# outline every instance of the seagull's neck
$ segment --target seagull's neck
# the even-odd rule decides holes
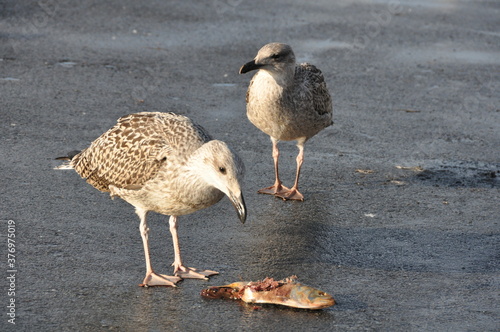
[[[212,146],[217,142],[214,140],[202,144],[198,149],[193,152],[189,158],[186,163],[185,171],[186,181],[198,184],[203,184],[206,190],[212,190],[215,188],[213,184],[209,184],[213,181],[209,181],[207,177],[211,174],[207,172],[208,164],[209,156],[214,154]],[[207,188],[211,187],[210,189]]]
[[[176,185],[180,188],[193,188],[188,195],[191,202],[196,202],[193,204],[213,204],[219,201],[224,195],[221,191],[206,181],[206,170],[200,165],[203,165],[204,154],[203,150],[207,147],[204,145],[199,148],[186,160],[185,165],[182,170],[178,173],[176,179],[175,177]]]
[[[266,78],[274,80],[277,85],[284,89],[291,85],[293,85],[294,81],[295,69],[295,65],[291,66],[289,66],[285,68],[285,70],[276,71],[272,70],[265,70],[261,69],[260,72],[263,76],[264,77],[269,76]]]
[[[206,148],[205,144],[194,151],[187,160],[185,167],[185,172],[186,180],[194,182],[202,181],[203,175],[203,171],[200,167],[203,163],[204,155],[204,151]]]

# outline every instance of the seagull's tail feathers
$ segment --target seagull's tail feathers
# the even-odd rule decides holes
[[[61,160],[65,162],[61,165],[54,167],[55,170],[61,170],[74,169],[72,165],[71,166],[71,161],[76,155],[80,153],[80,151],[72,151],[68,153],[67,156],[63,156],[55,158],[55,160]]]

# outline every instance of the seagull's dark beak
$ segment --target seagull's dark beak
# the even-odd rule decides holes
[[[239,218],[243,224],[244,222],[245,224],[247,214],[246,211],[246,206],[242,193],[238,195],[240,196],[232,195],[229,197],[232,203],[235,208]]]
[[[261,68],[264,65],[260,64],[257,64],[254,59],[251,61],[243,65],[240,69],[239,73],[242,74],[247,73],[247,72]]]

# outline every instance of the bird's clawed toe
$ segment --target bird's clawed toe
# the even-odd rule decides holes
[[[163,287],[176,287],[175,284],[183,279],[177,276],[171,276],[160,274],[154,273],[156,272],[152,272],[148,274],[145,277],[142,284],[139,284],[139,286],[144,287],[165,286]]]
[[[278,185],[275,184],[275,185],[265,188],[258,190],[258,193],[263,194],[265,194],[277,196],[283,195],[290,191],[290,189],[280,184]]]
[[[278,185],[273,185],[273,186],[265,188],[259,190],[258,193],[263,194],[273,195],[273,196],[281,198],[284,200],[293,200],[304,201],[304,197],[294,186],[290,189],[280,184]]]
[[[203,270],[199,271],[195,268],[181,266],[176,272],[175,270],[175,275],[183,279],[197,279],[208,280],[207,276],[208,277],[210,276],[219,274],[218,272],[210,270]]]
[[[293,200],[304,201],[304,196],[296,189],[293,188],[289,190],[276,195],[274,196],[279,197],[283,199],[284,200]]]

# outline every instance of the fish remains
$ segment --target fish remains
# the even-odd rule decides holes
[[[237,282],[222,286],[215,286],[202,290],[201,294],[203,297],[215,299],[221,298],[237,300],[242,300],[248,303],[262,303],[282,305],[296,308],[309,309],[323,309],[334,305],[335,301],[331,295],[317,289],[296,282],[297,276],[292,276],[283,280],[277,281],[272,278],[267,277],[261,281],[253,282]]]

